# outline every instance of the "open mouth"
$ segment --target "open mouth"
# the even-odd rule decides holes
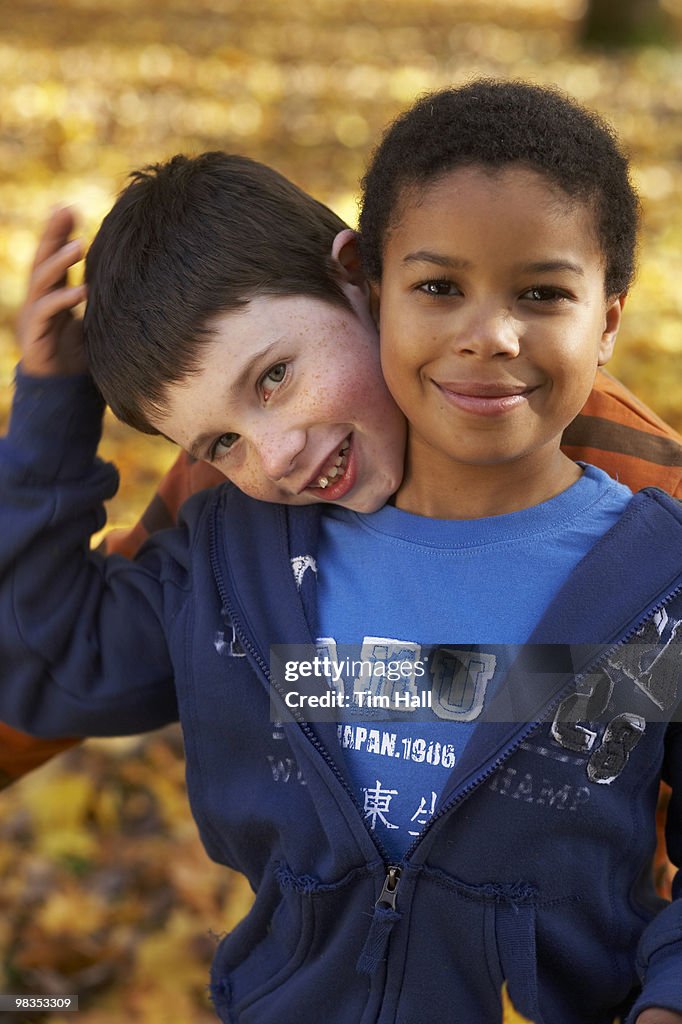
[[[351,435],[348,435],[330,458],[326,464],[322,466],[317,476],[308,485],[306,489],[315,492],[318,497],[323,497],[333,501],[337,499],[349,490],[352,483]]]
[[[348,457],[348,453],[350,446],[350,439],[346,438],[336,455],[332,458],[327,466],[323,468],[321,474],[313,486],[323,489],[327,488],[331,482],[338,478],[342,478],[347,468]]]

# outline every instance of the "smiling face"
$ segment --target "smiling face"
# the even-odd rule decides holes
[[[597,367],[609,359],[620,320],[623,297],[605,298],[603,263],[590,208],[553,187],[543,175],[520,166],[492,172],[477,166],[458,168],[420,190],[404,191],[401,206],[385,243],[382,279],[376,290],[380,306],[381,357],[386,382],[409,422],[406,475],[397,503],[417,513],[446,517],[454,514],[450,497],[476,486],[494,496],[500,512],[529,506],[562,490],[576,478],[578,471],[559,451],[561,433],[581,409],[591,389]]]
[[[344,286],[354,311],[306,296],[262,296],[252,299],[243,310],[222,315],[211,326],[216,339],[207,343],[197,372],[167,389],[163,414],[149,414],[154,427],[195,456],[213,464],[244,492],[261,500],[301,505],[325,500],[359,511],[375,511],[396,489],[402,477],[405,433],[404,420],[387,391],[381,372],[376,331],[361,290],[349,284]]]

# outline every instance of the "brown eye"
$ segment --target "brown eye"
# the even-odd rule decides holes
[[[534,302],[555,302],[566,297],[566,294],[556,287],[550,286],[535,286],[528,289],[522,296],[522,298],[530,299]]]
[[[425,282],[419,286],[419,290],[430,296],[438,297],[441,296],[448,296],[457,294],[457,289],[451,280],[443,279],[434,279]]]

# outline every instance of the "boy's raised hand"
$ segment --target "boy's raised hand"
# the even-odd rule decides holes
[[[69,287],[67,283],[67,270],[82,259],[82,243],[77,240],[68,241],[76,223],[73,212],[70,208],[58,208],[51,215],[40,239],[30,274],[26,298],[17,320],[17,334],[20,347],[22,368],[25,373],[38,376],[65,375],[87,372],[87,362],[83,345],[81,320],[74,316],[72,309],[85,299],[86,291],[85,285]]]

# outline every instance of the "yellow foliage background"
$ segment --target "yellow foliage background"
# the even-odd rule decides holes
[[[583,0],[225,0],[64,0],[48,6],[40,0],[0,0],[0,420],[6,419],[14,361],[13,326],[37,234],[51,204],[69,202],[80,209],[83,237],[89,239],[131,169],[174,154],[220,148],[244,153],[272,164],[354,223],[357,183],[382,126],[420,93],[483,74],[557,84],[612,121],[631,155],[646,214],[639,278],[630,299],[612,370],[663,417],[682,430],[682,288],[682,54],[679,43],[682,1],[664,0],[671,21],[669,46],[614,53],[581,50],[578,40]],[[228,872],[210,864],[199,844],[186,807],[181,744],[174,729],[141,740],[91,743],[34,774],[2,796],[0,845],[0,991],[80,994],[82,1024],[187,1024],[214,1020],[204,991],[215,934],[229,930],[249,904],[249,893]],[[170,447],[109,422],[104,449],[121,467],[125,486],[110,508],[111,525],[128,524],[147,501],[155,481],[174,456]],[[41,1021],[68,1022],[73,1017],[41,1014]],[[32,1018],[6,1015],[7,1024],[19,1024]]]

